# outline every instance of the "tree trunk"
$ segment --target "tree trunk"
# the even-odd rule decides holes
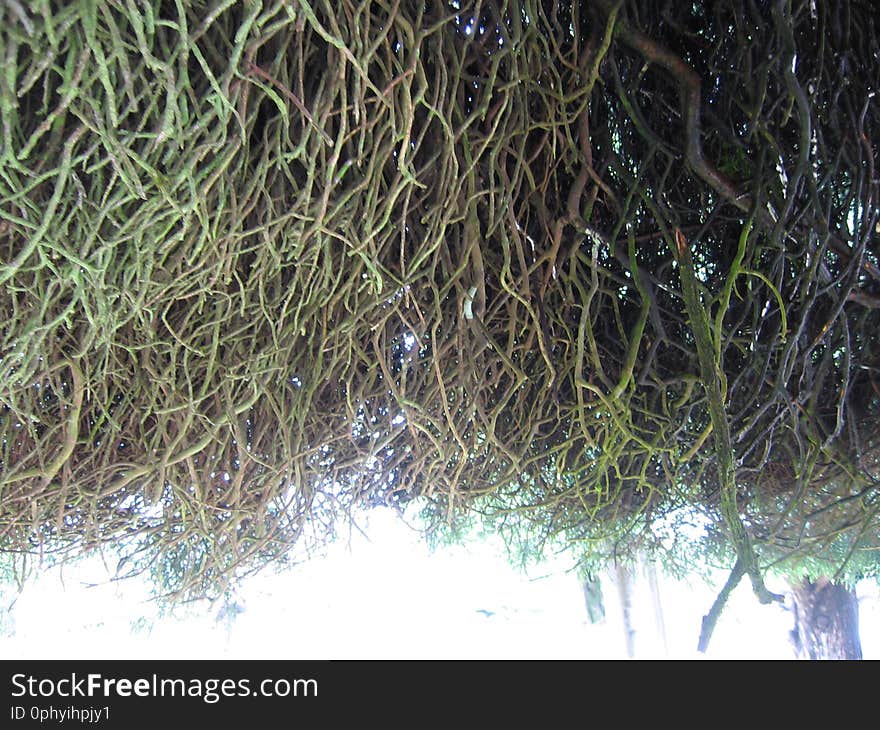
[[[649,558],[643,557],[643,566],[651,596],[656,630],[662,646],[663,654],[668,656],[669,650],[666,628],[656,564]]]
[[[798,657],[811,660],[828,659],[862,660],[858,618],[858,601],[854,590],[833,583],[826,578],[821,578],[814,582],[806,579],[792,588],[795,622],[791,635]]]
[[[583,592],[588,617],[590,624],[596,624],[604,622],[605,618],[605,611],[603,595],[600,578],[597,576],[589,575],[581,581],[581,585]]]
[[[620,562],[615,559],[614,564],[616,585],[620,602],[626,652],[627,658],[635,658],[635,644],[636,632],[633,621],[633,592],[635,575],[633,568]]]

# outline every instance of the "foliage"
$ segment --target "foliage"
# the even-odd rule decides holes
[[[424,498],[433,521],[449,524],[470,509],[525,546],[563,541],[599,562],[610,554],[663,548],[658,533],[698,513],[710,527],[694,550],[736,558],[758,588],[763,569],[819,560],[839,574],[871,561],[877,546],[880,289],[877,236],[878,32],[871,2],[784,1],[735,3],[374,1],[42,3],[0,2],[0,285],[0,548],[31,553],[77,554],[108,543],[130,547],[137,570],[153,570],[174,596],[221,595],[237,575],[284,556],[294,544],[320,543],[354,507]]]

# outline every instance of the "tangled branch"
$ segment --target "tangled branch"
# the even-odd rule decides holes
[[[21,555],[76,554],[111,543],[128,554],[133,571],[151,570],[178,597],[219,590],[244,572],[324,540],[356,507],[424,500],[439,521],[475,509],[539,541],[559,536],[599,550],[659,544],[661,531],[696,510],[712,524],[739,524],[754,553],[748,574],[804,556],[843,566],[857,562],[876,530],[878,361],[877,256],[876,104],[878,35],[869,3],[692,4],[545,2],[337,2],[161,3],[0,4],[0,284],[0,545]],[[689,319],[689,298],[713,324],[712,358],[727,387],[712,395]],[[683,294],[674,230],[688,236],[693,292]],[[740,236],[751,213],[755,228],[740,247]]]

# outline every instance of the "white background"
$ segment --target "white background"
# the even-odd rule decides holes
[[[242,611],[231,621],[223,618],[220,603],[194,605],[174,616],[162,616],[148,599],[146,586],[136,581],[110,582],[108,570],[99,558],[48,571],[18,595],[3,594],[4,608],[14,601],[0,632],[0,659],[101,658],[395,659],[518,658],[615,659],[626,658],[621,615],[615,589],[604,580],[606,619],[603,624],[589,625],[579,581],[560,564],[526,576],[509,565],[497,547],[474,545],[430,552],[417,535],[388,511],[373,511],[364,531],[330,547],[325,554],[277,575],[268,570],[246,581],[236,601]],[[745,579],[736,590],[718,624],[707,656],[695,652],[701,621],[719,589],[697,581],[690,585],[661,578],[661,594],[668,645],[664,646],[658,633],[645,578],[637,579],[634,591],[635,658],[679,658],[792,659],[788,635],[793,619],[783,607],[759,605]],[[880,658],[880,615],[876,582],[859,585],[861,635],[865,659]]]

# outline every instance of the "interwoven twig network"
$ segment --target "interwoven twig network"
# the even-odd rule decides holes
[[[221,590],[231,578],[327,535],[353,508],[425,497],[443,520],[470,506],[535,531],[608,546],[638,543],[687,506],[713,518],[743,559],[783,560],[794,554],[836,556],[838,568],[876,542],[880,303],[877,220],[878,34],[872,2],[806,0],[731,3],[268,0],[198,2],[1,0],[0,25],[0,548],[17,556],[77,554],[112,543],[158,574],[178,596]]]

